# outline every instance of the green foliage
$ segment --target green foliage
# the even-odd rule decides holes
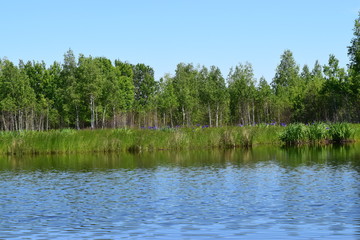
[[[306,143],[308,142],[313,143],[323,143],[329,141],[337,143],[347,141],[354,140],[355,132],[354,128],[348,123],[339,123],[327,124],[319,122],[320,123],[309,124],[311,125],[305,125],[301,123],[292,124],[288,125],[285,129],[280,135],[279,139],[284,143],[290,145],[294,145]]]
[[[0,154],[43,154],[66,153],[105,152],[136,152],[162,150],[201,149],[214,148],[227,148],[250,147],[255,143],[274,143],[273,132],[277,132],[280,128],[276,126],[257,126],[233,127],[209,128],[205,126],[201,126],[194,128],[173,128],[131,129],[127,128],[96,130],[80,130],[68,129],[44,131],[23,131],[19,132],[11,131],[0,131]]]
[[[281,134],[279,138],[283,142],[290,145],[294,145],[304,143],[308,138],[308,131],[307,126],[301,123],[295,123],[293,124],[289,124]]]
[[[315,123],[308,126],[308,139],[309,141],[314,143],[323,141],[328,138],[328,128],[329,130],[328,124],[327,124],[319,122],[317,123]]]
[[[349,123],[334,123],[329,126],[329,139],[335,142],[340,142],[347,141],[351,140],[354,135],[354,130]]]
[[[290,50],[285,50],[283,54],[281,56],[281,61],[276,70],[275,76],[273,80],[272,85],[274,87],[276,95],[280,95],[284,94],[287,90],[287,88],[292,86],[295,85],[298,80],[299,76],[299,67],[296,63],[294,59],[293,54]]]
[[[357,20],[355,18],[353,33],[354,36],[352,40],[351,39],[351,44],[348,48],[348,54],[350,58],[350,68],[354,70],[353,74],[359,75],[360,73],[360,11],[359,11]]]
[[[230,69],[228,80],[230,101],[230,109],[232,117],[232,122],[240,124],[249,124],[254,123],[254,116],[255,94],[256,89],[255,87],[256,79],[255,81],[252,65],[249,63],[244,64],[246,65],[240,64],[233,69]]]

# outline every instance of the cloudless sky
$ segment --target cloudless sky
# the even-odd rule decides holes
[[[353,36],[354,23],[360,9],[360,0],[217,0],[97,0],[24,0],[0,1],[0,58],[5,57],[17,64],[19,59],[40,61],[44,60],[48,66],[55,61],[62,62],[64,54],[70,47],[76,55],[80,54],[106,57],[112,60],[118,59],[132,63],[145,63],[153,68],[157,80],[166,73],[174,75],[177,64],[181,62],[209,66],[214,65],[220,68],[224,77],[227,77],[230,68],[240,63],[250,62],[253,66],[256,78],[263,76],[270,82],[274,76],[276,67],[279,63],[281,54],[288,48],[292,51],[295,59],[300,66],[307,64],[312,68],[315,61],[319,60],[322,65],[327,63],[329,54],[334,54],[340,61],[340,66],[345,67],[348,62],[347,49]]]

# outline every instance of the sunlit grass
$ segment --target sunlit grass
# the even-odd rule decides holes
[[[288,145],[295,145],[309,143],[313,144],[322,143],[338,143],[350,141],[355,141],[359,136],[359,128],[357,124],[341,123],[320,123],[322,122],[305,125],[301,123],[296,123],[288,125],[280,135],[279,137],[282,142]]]
[[[0,154],[45,154],[68,153],[111,152],[134,152],[168,150],[206,149],[219,148],[247,148],[256,145],[290,143],[294,144],[311,142],[334,141],[340,141],[352,139],[356,140],[360,139],[360,124],[333,124],[317,123],[308,126],[303,124],[291,124],[287,127],[279,125],[265,124],[260,124],[252,126],[230,126],[215,128],[210,128],[201,126],[186,128],[171,128],[131,129],[127,128],[119,129],[79,130],[70,129],[43,131],[0,132]]]

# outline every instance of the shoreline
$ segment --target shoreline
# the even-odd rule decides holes
[[[171,151],[205,149],[228,149],[249,148],[264,145],[272,145],[276,146],[291,145],[314,145],[319,146],[333,144],[333,141],[328,139],[319,139],[316,141],[299,140],[288,144],[280,140],[281,137],[287,129],[290,129],[290,124],[289,127],[260,124],[253,126],[230,126],[215,128],[208,128],[196,127],[188,128],[132,129],[128,128],[114,129],[80,130],[67,129],[44,131],[0,132],[0,155],[18,155],[59,154],[88,153],[115,153],[128,152],[133,153],[157,151]],[[360,124],[349,124],[354,132],[352,140],[346,139],[343,143],[356,142],[360,139]]]

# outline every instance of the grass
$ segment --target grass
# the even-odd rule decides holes
[[[339,142],[353,138],[360,139],[360,125],[340,124],[330,124],[318,123],[309,126],[302,124],[291,124],[286,127],[278,125],[259,124],[254,126],[231,126],[216,128],[199,127],[187,128],[139,129],[118,129],[78,130],[70,129],[44,131],[0,132],[0,154],[13,154],[17,155],[28,154],[48,154],[71,153],[112,152],[136,152],[166,150],[225,148],[247,148],[256,145],[272,144],[279,145],[283,143],[290,144],[298,144],[308,142],[315,142],[330,141]]]
[[[284,144],[289,145],[296,145],[308,143],[316,144],[321,143],[338,143],[351,141],[355,140],[356,125],[347,123],[333,123],[329,124],[323,123],[315,123],[307,125],[300,123],[289,124],[285,129],[280,135],[280,139]]]

